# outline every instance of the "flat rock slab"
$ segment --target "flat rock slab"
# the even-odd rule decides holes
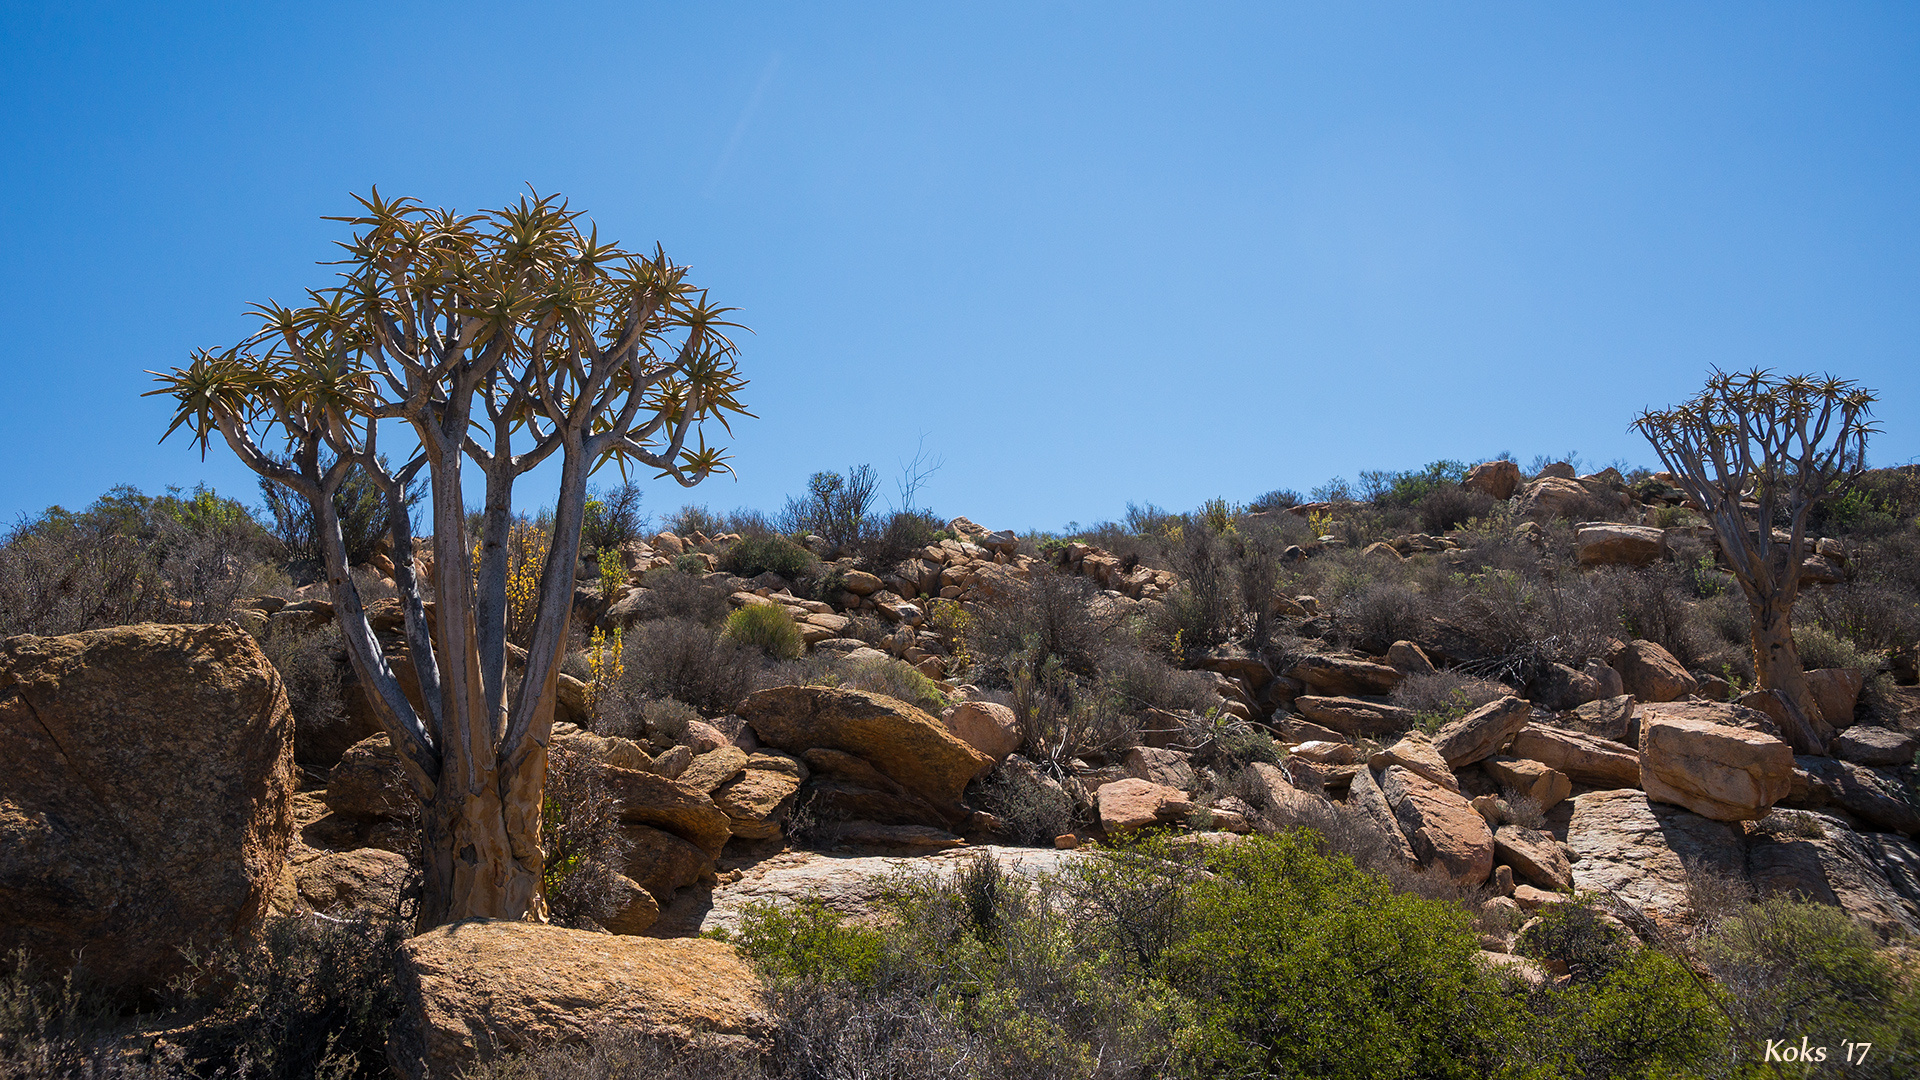
[[[1628,790],[1590,792],[1574,798],[1565,841],[1573,853],[1573,884],[1578,890],[1612,891],[1643,909],[1677,915],[1686,912],[1689,865],[1698,865],[1739,878],[1745,878],[1745,845],[1739,826],[1715,821],[1677,807],[1650,802],[1642,791]]]
[[[1531,709],[1529,703],[1517,697],[1509,696],[1488,704],[1441,728],[1432,739],[1434,747],[1449,766],[1456,768],[1482,760],[1497,753],[1527,724]]]
[[[1790,895],[1838,906],[1886,938],[1920,934],[1920,845],[1889,833],[1856,833],[1832,817],[1812,812],[1777,809],[1748,839],[1748,867],[1754,887],[1762,895]]]
[[[1638,787],[1640,783],[1640,760],[1637,752],[1613,741],[1587,734],[1534,724],[1529,724],[1515,736],[1508,750],[1510,756],[1540,762],[1565,775],[1575,783],[1603,789]]]
[[[993,859],[1003,871],[1031,878],[1056,873],[1078,861],[1094,857],[1086,851],[982,845],[917,856],[846,855],[820,852],[789,851],[742,869],[737,880],[710,888],[685,889],[650,932],[657,936],[687,935],[717,929],[738,931],[748,906],[761,903],[787,909],[815,899],[841,916],[855,921],[877,916],[888,889],[915,874],[953,875],[979,855]]]
[[[1858,725],[1845,729],[1832,741],[1830,748],[1832,756],[1852,763],[1869,766],[1898,766],[1914,763],[1916,752],[1920,752],[1920,734],[1867,725]]]

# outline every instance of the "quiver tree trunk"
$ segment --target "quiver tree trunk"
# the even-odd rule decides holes
[[[1765,690],[1772,691],[1780,701],[1787,719],[1787,730],[1781,733],[1797,754],[1825,755],[1834,730],[1823,716],[1804,671],[1791,631],[1790,608],[1778,602],[1750,601],[1752,651],[1758,685]]]

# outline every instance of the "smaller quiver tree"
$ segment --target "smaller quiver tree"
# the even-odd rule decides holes
[[[1865,441],[1878,427],[1868,419],[1876,395],[1850,381],[1814,376],[1777,377],[1763,370],[1732,374],[1715,369],[1699,396],[1665,411],[1645,410],[1632,425],[1648,439],[1677,483],[1706,514],[1725,559],[1749,602],[1753,656],[1758,686],[1777,695],[1788,721],[1787,739],[1798,753],[1825,754],[1835,718],[1823,718],[1806,676],[1791,632],[1791,616],[1809,547],[1806,525],[1813,506],[1842,494],[1865,469]]]

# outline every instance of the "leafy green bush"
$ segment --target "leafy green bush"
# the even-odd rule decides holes
[[[803,654],[805,647],[799,627],[784,605],[768,603],[743,606],[729,615],[722,633],[725,638],[739,644],[759,649],[768,656],[778,660],[791,659]]]
[[[581,531],[582,552],[604,552],[617,550],[624,544],[640,538],[647,521],[640,511],[643,493],[638,483],[628,480],[609,490],[592,492],[585,505]]]
[[[792,582],[796,582],[818,571],[819,562],[811,553],[779,535],[746,536],[730,546],[720,560],[720,569],[747,578],[771,571]]]
[[[728,938],[760,963],[761,972],[776,980],[842,980],[867,986],[877,979],[884,960],[886,938],[877,930],[847,926],[841,917],[816,899],[785,908],[769,903],[752,903],[744,909],[739,933]]]

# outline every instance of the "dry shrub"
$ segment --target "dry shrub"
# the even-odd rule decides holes
[[[309,742],[312,735],[344,724],[346,719],[345,705],[341,695],[343,647],[337,624],[330,622],[315,630],[304,632],[284,624],[277,626],[271,624],[257,639],[261,649],[280,674],[301,742]]]
[[[1035,846],[1050,846],[1054,838],[1068,831],[1072,824],[1072,801],[1058,784],[1049,784],[1032,764],[1016,757],[997,765],[970,785],[967,798],[971,804],[999,818],[1004,823],[1002,833],[1011,843]]]
[[[640,614],[642,620],[675,619],[693,622],[703,626],[716,627],[723,623],[730,611],[727,591],[722,585],[708,583],[699,576],[689,573],[656,570],[648,573],[645,580],[648,593]]]
[[[556,745],[549,750],[542,832],[547,851],[544,869],[544,885],[552,920],[563,927],[586,928],[600,924],[618,913],[625,896],[619,878],[631,845],[619,825],[620,804],[605,781],[599,764],[591,758]]]
[[[1334,627],[1341,640],[1349,646],[1377,654],[1385,652],[1394,642],[1419,638],[1426,627],[1430,609],[1425,599],[1408,581],[1376,581],[1365,585],[1339,602],[1333,612]]]
[[[726,713],[758,687],[762,665],[758,651],[722,637],[706,625],[685,619],[673,618],[637,624],[626,635],[623,651],[623,675],[614,687],[614,695],[635,703],[649,699],[672,698],[691,705],[706,716]]]
[[[766,1075],[756,1052],[719,1040],[672,1040],[651,1038],[630,1028],[608,1027],[590,1032],[581,1043],[553,1047],[502,1057],[475,1067],[464,1074],[467,1080],[616,1080],[757,1080]]]

